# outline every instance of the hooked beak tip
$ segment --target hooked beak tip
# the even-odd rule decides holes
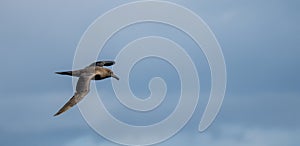
[[[117,80],[119,80],[119,76],[118,78],[117,76],[113,74],[112,77],[116,79]]]

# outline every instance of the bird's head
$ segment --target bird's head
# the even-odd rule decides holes
[[[113,71],[112,71],[108,69],[107,70],[107,75],[108,77],[112,77],[118,80],[119,80],[119,77],[114,74]]]

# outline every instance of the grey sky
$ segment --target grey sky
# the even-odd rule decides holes
[[[99,58],[104,59],[112,59],[121,48],[129,42],[142,36],[153,35],[161,35],[172,39],[188,49],[197,66],[201,83],[201,97],[195,115],[181,133],[161,145],[181,145],[185,144],[217,146],[224,145],[247,145],[268,146],[283,145],[294,146],[299,145],[300,141],[297,137],[300,133],[299,105],[300,101],[300,62],[299,58],[300,22],[299,10],[300,2],[295,0],[236,1],[232,0],[202,0],[198,1],[186,0],[169,0],[183,5],[197,13],[210,27],[215,34],[222,48],[226,62],[228,77],[227,93],[220,113],[211,127],[203,133],[197,133],[197,126],[207,101],[207,97],[210,87],[210,74],[205,57],[189,37],[177,30],[164,25],[146,23],[128,27],[117,34],[108,42]],[[73,95],[71,78],[55,75],[54,72],[71,69],[76,46],[87,27],[98,17],[108,10],[129,1],[60,1],[56,0],[43,2],[36,0],[25,1],[9,0],[0,1],[0,63],[1,67],[0,100],[0,113],[2,117],[0,121],[0,139],[1,145],[56,145],[74,146],[84,144],[92,146],[113,144],[96,134],[87,124],[76,107],[59,117],[53,119],[52,115]],[[149,124],[169,114],[178,99],[178,85],[172,85],[178,78],[173,68],[163,61],[149,59],[136,65],[132,72],[132,89],[138,97],[147,97],[149,93],[147,87],[149,78],[159,75],[165,78],[168,86],[168,102],[164,102],[165,107],[144,117]],[[110,80],[97,82],[97,88],[104,96],[104,101],[112,106],[112,114],[119,116],[123,120],[129,122],[142,114],[129,112],[123,107],[118,107],[118,103],[112,96]],[[158,66],[164,68],[159,72],[145,73]],[[148,67],[151,61],[154,67],[141,69],[145,63]],[[158,119],[152,119],[156,114]]]

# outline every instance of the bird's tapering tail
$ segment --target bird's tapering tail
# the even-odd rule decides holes
[[[75,96],[73,96],[59,111],[55,114],[53,115],[56,116],[57,116],[68,110],[72,107],[77,103],[75,100]]]
[[[67,75],[72,76],[72,71],[65,71],[63,72],[54,72],[57,74],[63,75]]]

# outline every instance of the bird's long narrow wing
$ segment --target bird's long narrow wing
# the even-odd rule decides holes
[[[79,94],[75,93],[75,95],[61,108],[54,116],[60,115],[61,114],[66,111],[72,107],[77,103],[79,102],[77,101],[81,99],[79,98],[82,98]]]
[[[85,97],[89,91],[90,87],[90,82],[91,80],[94,76],[94,74],[88,74],[90,75],[86,75],[80,76],[80,77],[77,83],[76,90],[76,91],[73,97],[53,116],[61,115],[60,114],[66,111],[75,105]]]
[[[92,66],[100,66],[98,67],[109,66],[113,65],[116,63],[113,61],[98,61],[96,62],[95,62],[89,65],[89,67]]]
[[[79,79],[78,80],[76,87],[76,92],[78,93],[85,92],[89,92],[91,79],[97,74],[94,73],[89,73],[81,75]]]

